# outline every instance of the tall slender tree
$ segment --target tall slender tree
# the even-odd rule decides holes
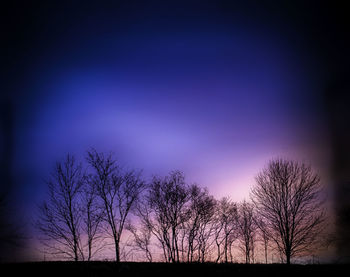
[[[43,236],[42,241],[47,248],[50,254],[58,256],[62,255],[76,261],[84,259],[83,248],[81,241],[81,211],[80,195],[83,184],[82,166],[77,164],[74,157],[68,154],[63,162],[58,162],[48,182],[49,193],[48,198],[39,208],[39,217],[35,224]]]
[[[239,206],[239,213],[237,222],[238,222],[237,226],[238,238],[240,242],[240,247],[245,257],[245,263],[249,263],[254,262],[254,253],[256,233],[257,227],[256,223],[255,218],[254,206],[250,203],[243,201]]]
[[[115,248],[115,253],[116,261],[120,263],[121,257],[121,251],[120,244],[126,221],[131,211],[135,206],[145,183],[141,178],[140,172],[130,171],[125,171],[116,163],[111,154],[106,155],[95,150],[88,151],[87,160],[93,169],[94,171],[94,182],[96,186],[96,192],[102,203],[104,211],[104,218],[109,227],[110,234],[113,240]]]
[[[237,225],[238,215],[237,204],[232,201],[226,196],[217,202],[216,207],[215,222],[214,237],[215,243],[217,247],[217,254],[216,263],[223,259],[223,261],[227,263],[232,258],[231,251],[232,244],[237,237]]]
[[[265,262],[267,265],[268,261],[268,250],[269,246],[270,236],[268,232],[267,224],[265,223],[264,219],[257,214],[256,213],[255,222],[258,229],[258,235],[260,239],[262,242],[264,250],[264,256]]]
[[[189,188],[185,181],[184,175],[180,171],[175,171],[164,177],[154,177],[145,197],[141,207],[138,212],[142,222],[146,226],[150,229],[152,233],[157,239],[161,245],[163,252],[165,262],[181,262],[181,245],[180,232],[185,222],[190,218],[189,201],[190,197]]]
[[[87,250],[87,254],[86,259],[89,261],[98,253],[103,249],[105,245],[102,225],[104,216],[104,211],[98,200],[97,189],[96,184],[92,175],[87,175],[89,176],[84,176],[84,184],[81,195],[82,215],[83,221],[82,228],[87,239],[86,246]]]
[[[209,229],[209,224],[212,220],[214,216],[215,208],[215,201],[213,197],[209,193],[207,189],[203,189],[196,185],[191,185],[189,189],[189,216],[183,227],[185,239],[187,243],[186,246],[187,249],[183,249],[184,252],[186,252],[186,260],[189,262],[193,262],[195,258],[195,252],[196,254],[196,261],[205,261],[205,254],[208,244],[208,240],[211,234]]]

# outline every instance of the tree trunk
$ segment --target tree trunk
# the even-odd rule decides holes
[[[89,239],[88,246],[88,261],[92,260],[91,259],[92,253],[92,243]]]
[[[120,254],[119,241],[117,240],[115,240],[115,246],[116,258],[116,262],[119,263],[120,263]]]
[[[287,250],[286,253],[286,264],[289,265],[290,265],[291,254],[289,250]]]
[[[74,247],[74,261],[77,262],[78,260],[78,255],[76,247]]]
[[[73,237],[74,248],[73,246],[74,250],[74,261],[78,261],[79,260],[78,253],[78,245],[77,240],[75,235],[73,236],[74,238]]]
[[[220,251],[220,245],[217,241],[216,239],[217,251],[217,256],[216,263],[218,263],[221,257],[221,251],[220,253],[221,249]]]
[[[227,235],[225,239],[224,250],[224,255],[225,263],[228,263],[228,255],[227,254],[228,250]]]

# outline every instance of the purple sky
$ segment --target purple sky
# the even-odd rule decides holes
[[[211,192],[218,196],[228,195],[237,200],[247,196],[255,175],[269,159],[276,157],[290,157],[315,163],[313,153],[322,143],[318,136],[321,130],[311,105],[307,111],[304,106],[310,89],[315,89],[305,73],[310,63],[299,58],[303,53],[269,34],[262,35],[242,27],[203,33],[160,33],[112,35],[105,51],[110,57],[109,61],[81,60],[62,63],[53,59],[57,63],[44,67],[47,72],[36,72],[35,88],[39,95],[23,115],[26,119],[26,126],[18,130],[17,143],[18,161],[23,171],[19,176],[25,180],[31,180],[31,184],[24,185],[25,196],[31,190],[29,201],[42,198],[46,187],[42,179],[46,178],[55,162],[69,152],[83,159],[88,148],[93,146],[99,151],[113,151],[117,159],[126,166],[143,169],[146,177],[156,174],[164,175],[175,168],[184,171],[189,181],[196,182],[208,187]],[[27,106],[26,101],[19,105]],[[23,159],[22,152],[28,157]]]
[[[321,101],[318,92],[322,84],[318,56],[301,31],[301,23],[288,20],[276,12],[260,12],[241,5],[224,7],[209,1],[200,8],[193,6],[174,8],[171,4],[128,6],[79,9],[73,5],[72,9],[43,12],[34,24],[35,36],[31,42],[32,49],[27,51],[23,71],[27,74],[20,86],[29,90],[15,101],[16,110],[14,142],[14,163],[17,167],[15,176],[24,217],[31,218],[36,204],[45,199],[46,187],[45,180],[56,162],[69,152],[83,160],[87,149],[93,147],[100,151],[113,151],[121,164],[131,168],[143,169],[146,179],[154,174],[163,175],[174,169],[184,171],[188,181],[205,186],[217,197],[228,196],[237,201],[249,196],[249,191],[254,182],[254,177],[270,159],[277,157],[291,158],[309,163],[326,178],[328,161],[327,137],[320,112]]]

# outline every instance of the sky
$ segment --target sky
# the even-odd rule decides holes
[[[6,85],[3,104],[6,121],[4,125],[3,162],[8,157],[10,165],[4,173],[14,188],[15,196],[12,200],[18,214],[26,221],[34,216],[36,205],[45,199],[47,187],[45,182],[55,164],[69,152],[82,161],[91,146],[100,151],[113,152],[117,160],[124,166],[143,170],[146,180],[153,175],[164,175],[176,169],[184,172],[188,182],[195,182],[208,189],[216,197],[230,196],[235,202],[249,197],[249,190],[254,184],[254,176],[273,158],[282,157],[308,163],[320,174],[324,183],[329,185],[333,150],[328,118],[327,89],[344,68],[343,19],[340,8],[312,2],[279,3],[279,1],[187,1],[82,1],[47,3],[43,1],[10,7],[7,11],[8,43]]]

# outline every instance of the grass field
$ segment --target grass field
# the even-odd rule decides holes
[[[212,263],[198,264],[194,263],[190,264],[184,263],[177,264],[155,263],[131,263],[125,262],[118,264],[114,262],[38,262],[34,263],[10,263],[1,265],[1,275],[4,276],[60,276],[64,277],[71,276],[181,276],[218,276],[280,276],[278,277],[293,276],[297,277],[306,276],[343,276],[349,273],[350,265],[340,264],[342,265],[294,265],[268,264],[270,265],[260,264],[249,265],[241,264],[216,264]]]

